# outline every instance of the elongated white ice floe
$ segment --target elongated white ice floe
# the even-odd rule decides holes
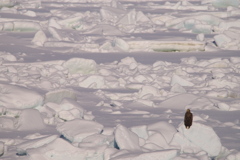
[[[205,49],[205,42],[195,41],[148,41],[145,40],[141,41],[128,41],[128,46],[129,44],[130,51],[151,51],[168,52],[175,52],[193,51],[204,51]]]

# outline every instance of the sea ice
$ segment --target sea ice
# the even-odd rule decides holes
[[[226,7],[231,6],[238,7],[239,5],[239,0],[214,0],[210,1],[214,7],[221,8],[228,8]],[[203,3],[206,1],[201,2]]]
[[[214,36],[214,39],[217,45],[217,46],[222,47],[227,47],[227,44],[231,42],[232,40],[232,39],[224,34],[221,34]]]
[[[185,110],[185,107],[189,104],[191,103],[198,98],[198,97],[192,94],[191,94],[183,93],[185,94],[180,94],[172,97],[168,99],[167,99],[159,104],[158,103],[158,107],[172,109],[181,109]]]
[[[215,132],[211,127],[195,122],[194,122],[190,129],[186,129],[184,125],[185,124],[181,124],[178,129],[180,133],[184,135],[190,142],[199,147],[203,150],[205,151],[212,157],[218,156],[220,152],[222,147],[221,142],[219,138]]]
[[[41,130],[46,128],[46,126],[44,122],[40,112],[38,110],[34,109],[24,109],[23,111],[22,109],[20,116],[19,114],[18,125],[17,123],[18,127],[18,130],[22,131],[35,130]]]
[[[105,80],[103,76],[95,75],[89,75],[91,76],[86,76],[86,78],[79,82],[79,86],[85,88],[105,88]]]
[[[132,151],[141,151],[141,147],[139,145],[139,137],[135,133],[128,129],[124,126],[119,124],[119,125],[116,126],[115,135],[115,140],[117,144],[117,145],[121,150],[124,149]]]
[[[181,152],[186,153],[197,153],[201,151],[202,151],[202,149],[196,145],[194,144],[190,141],[182,134],[178,132],[174,135],[174,136],[171,142],[170,141],[170,146],[173,148],[177,148],[181,150]]]
[[[164,41],[148,40],[150,41],[144,40],[133,40],[127,42],[131,51],[147,51],[166,52],[175,52],[177,51],[182,52],[187,51],[185,52],[194,51],[204,51],[205,49],[205,42],[195,41]]]
[[[63,67],[68,69],[70,74],[92,74],[96,73],[97,69],[97,65],[95,61],[90,59],[77,58],[73,58],[67,61],[63,64]]]
[[[102,146],[94,148],[89,148],[83,149],[85,148],[79,148],[75,147],[65,140],[61,138],[58,138],[53,141],[41,147],[35,149],[31,149],[27,150],[28,156],[30,159],[47,160],[64,160],[68,159],[75,160],[82,160],[87,159],[102,160],[103,158],[104,151],[106,148],[106,146]]]
[[[147,126],[145,125],[141,125],[143,126],[135,126],[130,128],[131,131],[138,135],[138,137],[142,138],[146,140],[148,137]]]
[[[57,130],[67,139],[72,142],[80,142],[85,138],[92,135],[101,133],[103,130],[103,126],[100,124],[96,122],[87,120],[75,119],[74,120],[61,123],[57,125]]]
[[[115,147],[114,144],[114,137],[115,136],[111,135],[95,134],[90,136],[89,136],[83,139],[81,143],[79,143],[78,147],[82,148],[83,146],[83,148],[86,147],[95,147],[99,146],[106,145],[109,147],[113,147],[111,148]]]
[[[22,21],[15,21],[13,22],[1,22],[3,26],[2,30],[5,31],[12,31],[27,32],[35,32],[41,29],[40,25],[39,24],[35,22],[25,21],[26,22]]]
[[[40,30],[37,32],[36,33],[32,41],[32,43],[38,46],[43,46],[44,44],[47,40],[47,38],[45,34],[42,30]]]
[[[153,152],[141,153],[134,153],[124,154],[110,159],[113,160],[157,160],[155,159],[160,160],[170,160],[177,156],[178,152],[177,150],[173,150],[169,149],[170,150],[157,151]]]
[[[0,128],[5,129],[15,129],[15,127],[16,119],[12,117],[0,117]]]
[[[46,94],[44,100],[45,103],[50,102],[59,103],[57,104],[61,103],[64,98],[69,98],[75,100],[76,100],[76,93],[73,91],[69,89],[58,89],[60,90],[51,91],[47,93]]]
[[[172,76],[171,82],[171,86],[175,86],[173,85],[178,84],[181,86],[194,86],[194,84],[193,83],[188,81],[181,77],[175,74]]]
[[[4,147],[5,149],[4,145],[5,146],[4,143],[5,142],[0,141],[0,158],[4,153]]]
[[[24,142],[17,145],[16,144],[17,151],[19,155],[23,155],[26,154],[27,149],[39,148],[40,147],[47,144],[52,142],[53,141],[58,138],[58,135],[53,135],[49,136],[46,136],[34,139],[32,139],[29,141]]]
[[[152,124],[148,125],[148,132],[152,132],[152,131],[160,133],[165,139],[168,144],[172,139],[174,135],[177,131],[175,127],[171,124],[167,123],[169,122],[162,121],[160,122],[159,122]]]
[[[144,86],[140,89],[138,95],[139,93],[139,98],[147,97],[145,96],[148,95],[148,97],[151,96],[160,96],[161,95],[159,89],[149,85],[145,85],[147,86]]]
[[[12,85],[0,84],[0,95],[1,93],[0,101],[0,105],[5,107],[8,108],[19,108],[17,109],[32,108],[37,107],[43,104],[43,96],[38,93],[29,89],[15,85]]]

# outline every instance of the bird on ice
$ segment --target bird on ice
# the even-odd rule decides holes
[[[184,120],[184,124],[187,130],[188,129],[191,127],[193,119],[193,115],[190,110],[191,109],[187,109],[185,115]]]

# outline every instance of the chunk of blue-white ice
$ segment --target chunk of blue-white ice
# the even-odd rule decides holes
[[[39,106],[43,104],[43,96],[40,94],[27,88],[14,85],[12,85],[0,84],[0,91],[1,95],[0,100],[0,105],[5,107],[8,108],[15,108],[19,109],[30,108],[34,108]]]
[[[115,133],[115,140],[117,145],[121,150],[124,149],[132,151],[141,151],[141,147],[139,145],[139,139],[138,135],[133,132],[124,126],[119,124],[119,125],[116,126]]]
[[[228,8],[226,7],[231,6],[238,7],[239,5],[239,0],[205,0],[200,3],[204,4],[209,3],[213,5],[214,7],[219,8]]]
[[[77,58],[74,58],[70,59],[63,64],[63,67],[67,69],[68,69],[70,74],[92,74],[96,73],[97,69],[97,65],[95,61],[90,59]]]
[[[3,7],[9,7],[9,8],[14,6],[16,3],[16,1],[14,0],[2,0],[4,1],[0,1],[0,8]]]
[[[4,26],[2,28],[2,30],[7,31],[11,31],[26,32],[35,32],[41,29],[40,25],[38,24],[40,23],[28,21],[15,21],[11,22],[11,21],[9,22],[2,22],[1,21],[0,26]]]
[[[38,110],[34,109],[26,109],[22,110],[20,115],[19,116],[17,124],[17,129],[21,131],[35,130],[39,130],[46,129],[46,126],[40,112]]]
[[[61,103],[63,99],[67,98],[71,99],[76,100],[76,94],[73,90],[67,89],[58,89],[60,90],[51,91],[47,93],[46,94],[44,98],[44,102],[46,103],[49,102],[53,102],[59,104]]]
[[[218,156],[221,150],[222,146],[220,139],[212,127],[202,124],[195,122],[194,122],[190,129],[186,129],[184,125],[185,124],[181,124],[178,129],[181,134],[192,143],[200,148],[204,151],[207,152],[210,157],[214,157]]]
[[[74,120],[61,123],[60,122],[57,126],[57,130],[67,139],[72,142],[80,142],[85,138],[92,135],[101,133],[103,130],[103,125],[102,125],[99,123],[93,121],[78,119],[74,119]]]

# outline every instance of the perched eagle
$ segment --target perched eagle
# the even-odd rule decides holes
[[[187,110],[185,114],[184,122],[186,129],[189,129],[191,127],[193,119],[193,115],[190,110],[191,109],[187,109]]]

